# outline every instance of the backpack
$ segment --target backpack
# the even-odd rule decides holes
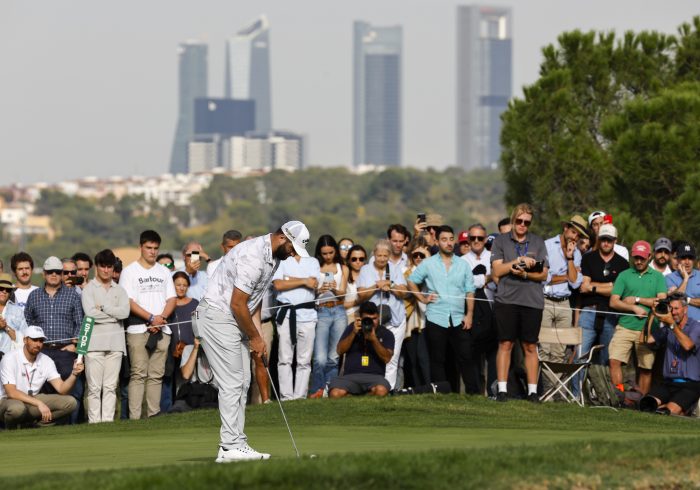
[[[589,366],[587,378],[583,388],[585,400],[589,405],[596,406],[600,406],[619,407],[621,402],[616,389],[613,385],[610,376],[609,370],[607,366],[597,364],[593,364]]]

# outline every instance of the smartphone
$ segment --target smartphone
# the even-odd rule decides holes
[[[426,214],[424,213],[418,213],[417,215],[418,223],[425,223],[426,221]]]
[[[333,274],[329,272],[325,272],[323,282],[329,283],[329,282],[333,281]]]
[[[84,283],[84,277],[80,276],[72,276],[70,279],[71,283],[74,285],[80,285]]]
[[[199,263],[200,259],[200,252],[198,251],[195,251],[191,252],[190,260],[191,264],[195,265],[195,264]]]

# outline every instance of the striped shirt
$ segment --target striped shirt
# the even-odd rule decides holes
[[[83,310],[80,295],[72,288],[61,286],[53,296],[49,296],[44,287],[32,291],[27,300],[24,313],[28,326],[40,326],[44,331],[48,342],[61,340],[60,344],[68,344],[72,342],[68,339],[77,338],[83,319]]]

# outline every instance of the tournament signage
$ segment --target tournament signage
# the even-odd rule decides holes
[[[91,335],[94,328],[95,323],[95,319],[88,316],[84,316],[80,332],[78,339],[77,346],[76,350],[78,354],[83,355],[87,354]]]

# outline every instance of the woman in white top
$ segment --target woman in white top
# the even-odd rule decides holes
[[[427,305],[417,300],[416,295],[410,294],[404,300],[407,315],[406,330],[406,336],[404,343],[406,356],[404,362],[405,386],[420,386],[430,382],[430,368],[429,357],[426,340],[423,331],[425,327],[425,313]],[[423,237],[418,236],[412,240],[408,248],[409,267],[404,274],[406,280],[420,263],[431,256],[429,247]]]
[[[356,283],[360,273],[360,269],[367,263],[367,252],[360,244],[350,247],[346,261],[349,271],[346,290],[345,303],[344,305],[348,319],[348,324],[354,322],[356,314],[359,308],[359,303]]]
[[[321,266],[317,298],[318,306],[318,319],[314,347],[312,379],[311,386],[312,397],[316,398],[323,395],[325,387],[338,372],[338,355],[336,349],[341,336],[347,325],[347,319],[344,306],[344,298],[349,271],[342,263],[338,245],[334,238],[329,235],[322,235],[318,240],[315,251],[315,256]]]

